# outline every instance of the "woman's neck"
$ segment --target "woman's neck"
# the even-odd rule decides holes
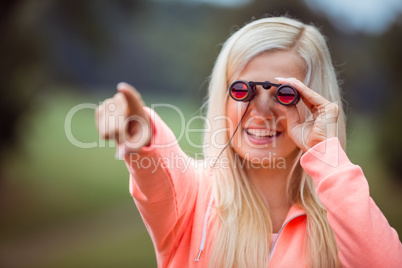
[[[288,178],[290,175],[289,169],[279,170],[275,169],[257,168],[248,168],[246,171],[248,179],[250,180],[266,201],[271,209],[277,207],[282,207],[286,203],[288,199],[286,193],[286,187]]]
[[[287,163],[294,163],[294,165],[286,165],[286,168],[279,168],[249,167],[245,169],[249,180],[251,181],[268,205],[273,227],[273,233],[278,232],[281,227],[292,204],[289,199],[287,193],[287,183],[291,176],[294,175],[294,166],[297,162],[294,160]],[[298,159],[297,157],[292,159]]]

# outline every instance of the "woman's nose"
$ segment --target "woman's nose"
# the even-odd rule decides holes
[[[276,104],[272,95],[272,94],[271,90],[260,90],[259,92],[258,90],[256,95],[252,101],[252,107],[250,114],[251,116],[255,116],[262,117],[270,119],[274,116],[274,111]]]

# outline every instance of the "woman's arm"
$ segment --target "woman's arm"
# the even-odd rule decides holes
[[[301,159],[301,165],[310,176],[314,179],[318,196],[327,210],[327,216],[330,226],[334,231],[339,250],[339,257],[343,267],[402,267],[402,246],[399,240],[397,232],[390,226],[387,220],[370,196],[368,183],[360,167],[351,163],[341,147],[337,138],[332,138],[318,144],[306,152]]]
[[[153,241],[157,255],[158,265],[165,267],[178,242],[185,228],[192,219],[191,214],[194,209],[198,186],[198,179],[195,175],[194,160],[189,157],[181,150],[173,133],[154,111],[144,106],[140,95],[132,86],[121,82],[118,86],[118,92],[113,98],[105,100],[103,104],[98,107],[96,114],[98,131],[101,137],[107,139],[116,139],[118,146],[118,155],[124,157],[130,174],[130,191]]]
[[[195,173],[194,164],[194,160],[186,155],[179,147],[173,133],[153,110],[146,108],[145,110],[149,113],[150,121],[152,125],[153,132],[150,144],[141,148],[138,152],[127,154],[125,158],[128,169],[130,173],[130,191],[141,214],[154,243],[157,252],[165,257],[171,253],[179,239],[183,230],[182,226],[187,226],[192,217],[190,217],[193,211],[198,190],[198,178]]]

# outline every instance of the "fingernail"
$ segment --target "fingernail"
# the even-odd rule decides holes
[[[275,79],[279,81],[280,80],[284,80],[286,78],[279,77],[275,78]]]
[[[117,84],[117,89],[123,88],[127,86],[128,84],[125,82],[121,82]]]

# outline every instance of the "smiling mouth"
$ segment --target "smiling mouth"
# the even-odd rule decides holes
[[[267,139],[276,137],[280,135],[282,133],[277,131],[272,130],[260,129],[245,129],[246,133],[256,139]]]

